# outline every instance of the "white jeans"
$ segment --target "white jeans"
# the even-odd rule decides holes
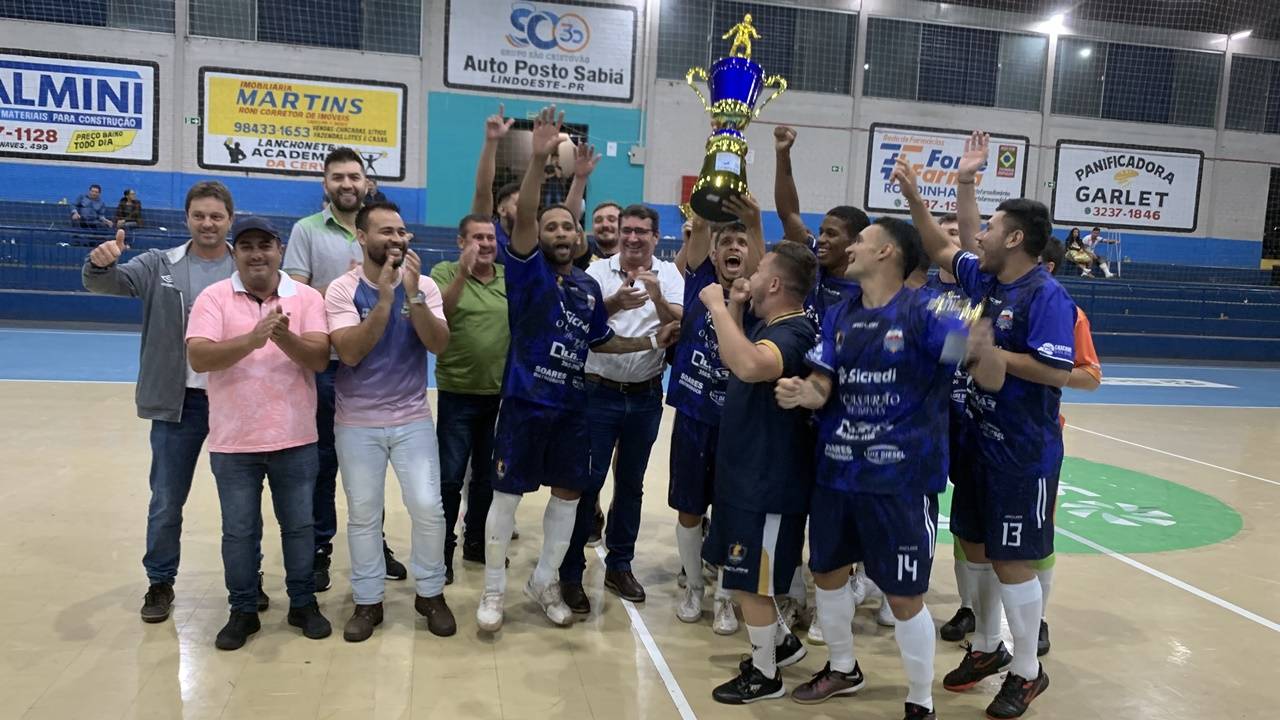
[[[425,419],[398,426],[369,428],[335,425],[335,443],[348,509],[348,539],[351,562],[351,578],[355,603],[363,605],[383,602],[385,586],[385,561],[381,534],[387,463],[393,466],[412,525],[410,567],[418,595],[428,597],[441,595],[445,584],[444,546],[445,542],[444,512],[441,499],[439,458],[436,435],[432,421]]]

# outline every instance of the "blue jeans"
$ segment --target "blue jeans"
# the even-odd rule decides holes
[[[640,526],[644,478],[652,447],[656,440],[662,415],[662,390],[656,387],[640,393],[626,394],[593,382],[587,382],[588,401],[587,414],[590,436],[592,489],[584,492],[578,506],[575,528],[560,573],[561,583],[580,583],[585,566],[584,553],[586,542],[594,526],[594,508],[617,448],[613,501],[608,511],[606,545],[608,552],[605,562],[608,570],[630,571]]]
[[[411,568],[419,597],[434,597],[443,593],[446,577],[444,558],[445,521],[440,492],[439,464],[435,431],[430,418],[401,425],[384,427],[358,427],[339,425],[335,432],[344,488],[348,503],[348,536],[353,594],[356,605],[382,603],[385,593],[385,562],[380,534],[388,460],[393,466],[412,525]]]
[[[302,446],[262,453],[210,453],[212,470],[215,476],[222,516],[222,554],[225,578],[231,610],[256,613],[262,530],[261,501],[263,476],[268,479],[275,515],[280,528],[287,589],[291,607],[301,607],[315,602],[313,574],[315,547],[312,501],[317,467],[317,452],[315,443]]]
[[[444,507],[446,531],[445,559],[451,567],[457,544],[455,530],[461,503],[461,494],[469,461],[472,474],[468,488],[463,547],[472,548],[479,557],[484,553],[486,519],[492,498],[493,452],[495,428],[501,402],[500,395],[474,395],[454,393],[441,390],[438,394],[437,434],[439,446],[442,500]]]
[[[313,502],[314,516],[315,552],[332,555],[332,542],[337,530],[337,522],[335,498],[337,473],[339,468],[335,445],[334,431],[336,402],[334,385],[338,361],[331,360],[326,371],[316,374],[317,405],[316,416],[318,439],[316,446],[318,455],[318,469],[315,477]]]
[[[150,440],[152,455],[149,483],[151,492],[146,531],[146,547],[143,564],[150,583],[174,584],[180,560],[180,538],[183,519],[183,508],[192,486],[194,470],[203,444],[208,433],[208,402],[205,391],[187,388],[180,422],[152,421]]]

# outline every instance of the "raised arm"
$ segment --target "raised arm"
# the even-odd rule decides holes
[[[504,105],[500,103],[496,114],[488,117],[485,123],[485,139],[477,165],[471,213],[489,216],[493,215],[493,182],[496,171],[496,156],[499,143],[507,133],[514,122],[514,118],[504,118]]]
[[[989,152],[989,134],[975,130],[965,144],[965,151],[961,158],[957,173],[957,207],[956,211],[961,247],[965,251],[976,252],[977,248],[976,236],[981,227],[981,216],[976,197],[976,176],[987,161]],[[951,270],[948,265],[945,269]]]
[[[693,212],[689,220],[691,231],[689,236],[678,252],[675,261],[677,268],[682,272],[692,272],[699,268],[709,255],[711,247],[711,227],[707,220]]]
[[[583,212],[585,189],[589,178],[601,158],[595,151],[594,146],[584,142],[576,147],[575,158],[574,175],[564,204],[570,211],[575,219],[580,218]]]
[[[776,212],[783,225],[786,239],[806,244],[809,231],[805,225],[800,213],[800,203],[792,171],[791,150],[796,138],[796,130],[779,124],[774,130],[776,158],[775,187],[774,191]]]
[[[511,239],[511,250],[519,256],[528,256],[538,248],[538,225],[537,212],[545,173],[543,169],[547,158],[560,142],[559,136],[564,117],[563,111],[557,114],[555,104],[541,110],[535,120],[532,135],[532,154],[521,185],[516,220]]]
[[[743,382],[761,382],[777,380],[784,370],[781,357],[772,349],[766,346],[753,343],[746,336],[742,326],[742,313],[750,296],[749,285],[745,279],[738,278],[731,289],[729,303],[725,304],[722,288],[717,284],[708,285],[700,294],[700,298],[709,310],[719,346],[721,359],[729,370]]]
[[[764,231],[762,224],[761,210],[754,196],[749,193],[741,196],[729,198],[725,204],[726,209],[738,216],[747,229],[748,245],[748,251],[743,270],[743,277],[749,277],[754,274],[765,253]]]
[[[892,181],[897,183],[904,198],[909,204],[913,222],[921,237],[923,248],[933,262],[941,268],[950,271],[954,264],[954,257],[960,251],[953,246],[945,233],[930,212],[919,193],[914,172],[908,162],[899,155],[892,176]]]
[[[117,230],[115,238],[98,245],[91,252],[82,269],[82,283],[86,290],[96,294],[138,297],[145,295],[150,288],[153,272],[147,253],[141,254],[121,266],[118,261],[122,254],[127,248],[125,240],[125,230]]]

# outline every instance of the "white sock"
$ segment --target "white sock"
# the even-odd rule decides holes
[[[523,496],[516,494],[511,494],[495,490],[486,520],[485,573],[485,593],[504,594],[506,587],[506,558],[511,536],[511,531],[514,526],[516,510]]]
[[[775,623],[775,632],[774,641],[776,646],[781,646],[791,632],[780,613],[779,614]]]
[[[533,573],[533,581],[536,586],[544,587],[557,580],[559,567],[564,559],[575,525],[578,499],[565,500],[552,495],[544,511],[543,524],[543,542],[538,562]]]
[[[752,647],[752,657],[754,666],[758,669],[768,678],[774,678],[777,673],[774,637],[776,632],[776,623],[762,627],[747,625],[748,634]]]
[[[677,521],[676,526],[677,548],[686,577],[686,583],[688,587],[702,589],[705,584],[703,578],[701,560],[702,536],[701,527],[697,525],[690,528],[685,527]]]
[[[1053,580],[1054,570],[1053,566],[1042,570],[1037,570],[1037,578],[1041,587],[1042,605],[1041,618],[1043,619],[1047,613],[1047,607]]]
[[[1041,592],[1038,580],[1032,580],[1013,585],[1001,584],[1000,591],[1013,639],[1013,661],[1010,671],[1025,679],[1035,679],[1039,672],[1039,662],[1037,656],[1037,645],[1039,625],[1041,614]]]
[[[816,599],[817,619],[829,652],[831,669],[841,672],[848,673],[853,671],[856,661],[853,644],[854,642],[851,624],[854,616],[853,597],[849,586],[846,582],[837,590],[825,590],[817,586],[815,591]]]
[[[807,590],[804,579],[803,572],[803,565],[798,565],[795,570],[787,595],[795,600],[799,605],[803,606],[807,605]]]
[[[968,562],[968,568],[976,582],[977,593],[974,598],[975,624],[975,633],[972,639],[973,649],[982,652],[993,652],[1001,643],[1001,622],[1002,614],[1001,587],[999,580],[990,564],[983,564]]]
[[[909,687],[907,701],[927,708],[933,709],[931,687],[934,677],[933,664],[936,646],[935,630],[930,612],[926,606],[908,621],[898,620],[895,625],[895,638],[899,647]]]
[[[956,559],[954,563],[954,568],[961,608],[973,608],[976,592],[977,581],[974,573],[970,570],[968,561]]]
[[[714,596],[716,600],[732,601],[732,595],[731,591],[725,589],[723,584],[724,576],[723,566],[718,570],[716,586],[714,592]]]

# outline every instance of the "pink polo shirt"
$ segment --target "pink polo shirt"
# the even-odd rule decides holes
[[[255,350],[228,369],[208,373],[209,429],[208,444],[210,452],[229,453],[269,452],[318,442],[315,416],[317,403],[314,372],[291,360],[274,342],[268,341],[264,347]],[[315,289],[296,282],[281,271],[277,294],[263,303],[246,291],[237,273],[205,289],[197,298],[190,313],[186,338],[204,338],[218,343],[251,332],[262,317],[280,306],[290,319],[290,330],[299,335],[311,332],[327,333],[323,298]]]

